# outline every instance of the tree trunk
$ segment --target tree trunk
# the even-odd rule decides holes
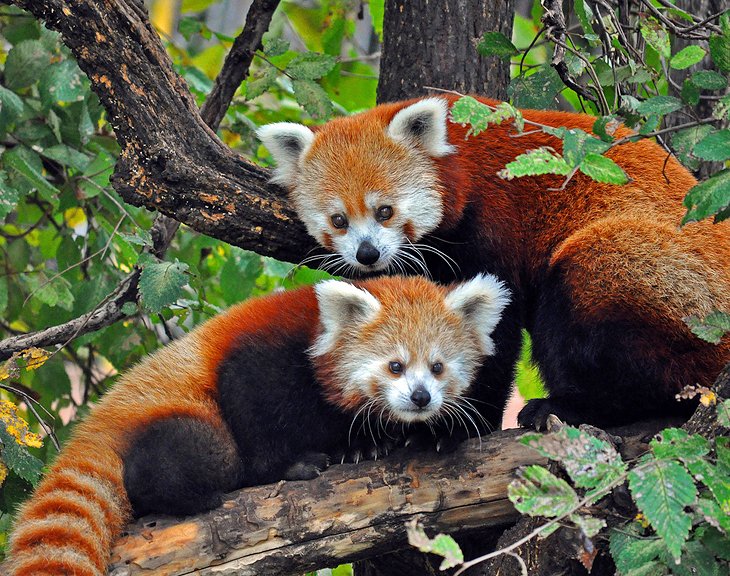
[[[500,99],[506,99],[509,80],[509,64],[501,59],[481,57],[475,49],[484,32],[497,31],[511,37],[514,9],[514,0],[494,0],[490,2],[467,0],[456,2],[445,0],[387,0],[384,23],[383,53],[378,90],[378,102],[386,102],[416,97],[429,93],[428,86],[468,93],[472,92]]]

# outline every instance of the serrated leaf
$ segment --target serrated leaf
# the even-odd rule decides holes
[[[250,100],[259,96],[271,88],[274,84],[277,78],[278,73],[277,69],[272,66],[267,65],[263,69],[259,70],[256,74],[249,78],[246,83],[246,99]]]
[[[144,258],[140,257],[139,263],[142,267],[139,283],[139,287],[142,303],[147,311],[154,313],[160,312],[166,306],[176,301],[182,292],[182,287],[188,282],[186,272],[189,266],[176,260],[174,262],[160,261],[146,254]]]
[[[568,164],[572,167],[579,165],[589,153],[600,154],[609,149],[610,145],[580,129],[565,129],[563,135],[563,157]]]
[[[518,478],[510,483],[508,487],[508,497],[519,512],[533,516],[558,517],[575,509],[580,501],[574,489],[565,481],[558,478],[544,467],[532,465],[518,471]]]
[[[709,40],[709,45],[711,57],[716,67],[721,71],[725,73],[730,73],[730,32],[727,28],[723,30],[722,35],[712,35]]]
[[[701,89],[714,91],[726,88],[728,84],[727,78],[721,74],[711,70],[701,70],[692,74],[690,81],[699,88]]]
[[[613,160],[599,154],[588,153],[578,167],[582,173],[599,182],[614,184],[624,184],[629,182],[629,178],[622,168],[616,164]]]
[[[656,460],[646,462],[629,473],[629,486],[638,508],[646,517],[657,534],[661,537],[675,561],[679,561],[682,547],[688,536],[692,524],[691,517],[683,510],[697,501],[697,490],[692,478],[683,466],[673,461]]]
[[[38,87],[42,102],[45,107],[57,102],[75,102],[84,100],[87,92],[85,77],[74,60],[64,60],[53,64],[44,69],[39,79]]]
[[[730,478],[720,472],[718,468],[710,463],[703,459],[690,461],[687,465],[693,476],[707,487],[715,498],[721,509],[730,515]]]
[[[642,102],[637,106],[636,110],[639,114],[646,115],[656,114],[657,115],[663,115],[673,112],[682,108],[682,102],[678,98],[670,96],[655,96]]]
[[[459,565],[464,562],[463,554],[459,546],[450,535],[439,534],[433,538],[428,537],[422,527],[418,524],[416,520],[406,523],[407,534],[409,544],[426,553],[434,553],[444,558],[439,570],[445,570]]]
[[[603,141],[609,143],[613,141],[615,132],[621,124],[620,119],[614,115],[609,115],[596,119],[592,128],[593,132],[597,136]]]
[[[55,161],[63,165],[82,171],[87,168],[91,160],[87,155],[64,144],[59,144],[43,149],[42,155]]]
[[[701,515],[707,523],[721,530],[726,533],[730,532],[730,512],[727,510],[723,510],[715,500],[703,497],[700,497],[697,503],[696,509]]]
[[[519,76],[512,79],[508,88],[508,93],[514,106],[518,108],[551,109],[556,107],[556,96],[566,88],[554,67],[545,64],[538,71],[528,76]]]
[[[126,316],[130,316],[136,314],[138,310],[138,306],[132,302],[125,302],[121,309],[122,313]]]
[[[325,119],[331,115],[333,108],[332,103],[324,90],[319,85],[312,81],[306,80],[293,80],[292,85],[296,100],[308,113],[317,118]]]
[[[573,427],[568,426],[558,431],[543,435],[535,434],[526,435],[521,439],[522,443],[536,450],[544,456],[560,462],[570,477],[576,487],[592,489],[607,486],[621,477],[625,472],[626,466],[617,451],[609,444],[602,440]]]
[[[2,445],[0,454],[4,463],[14,472],[23,479],[35,486],[40,479],[42,469],[44,465],[42,461],[31,454],[26,447],[20,445],[16,442],[14,437],[7,431],[4,423],[0,420],[0,444]]]
[[[503,34],[499,32],[486,32],[477,46],[477,51],[483,56],[496,56],[502,59],[507,59],[520,53],[520,52],[509,39]]]
[[[701,125],[684,129],[673,134],[671,142],[672,148],[680,161],[687,167],[692,170],[696,170],[699,166],[699,161],[691,154],[694,146],[706,136],[714,130],[710,125]]]
[[[74,297],[70,289],[70,284],[66,279],[61,276],[56,276],[52,279],[48,278],[43,272],[27,276],[27,281],[32,291],[32,297],[45,304],[51,307],[59,306],[66,310],[72,310],[73,307]]]
[[[640,24],[640,31],[646,42],[662,56],[669,58],[671,54],[670,38],[667,31],[657,19],[641,15]]]
[[[632,532],[630,528],[620,530],[616,529],[611,530],[610,535],[609,544],[611,555],[620,574],[624,575],[629,573],[658,558],[665,548],[663,542],[656,538],[642,538]]]
[[[683,225],[689,222],[698,221],[714,215],[716,222],[723,220],[730,215],[730,169],[725,169],[693,187],[686,195],[683,202],[688,211],[681,221]]]
[[[670,573],[664,563],[657,561],[652,561],[637,568],[625,573],[624,576],[668,576]]]
[[[723,129],[709,134],[702,139],[693,149],[693,155],[704,160],[711,161],[724,161],[730,158],[730,129]]]
[[[6,126],[16,120],[23,110],[23,104],[22,99],[10,90],[0,85],[0,126]]]
[[[599,38],[592,26],[591,21],[593,20],[594,16],[593,12],[590,6],[585,3],[584,0],[576,0],[574,4],[574,9],[584,33],[584,37],[590,42],[594,42],[599,39]]]
[[[717,529],[709,526],[702,534],[701,539],[702,544],[716,556],[726,561],[730,561],[730,538],[723,534]]]
[[[469,124],[470,128],[469,135],[477,135],[487,129],[490,124],[500,124],[505,120],[522,115],[522,114],[508,103],[503,102],[496,106],[494,110],[489,106],[480,102],[474,98],[469,96],[465,96],[456,101],[452,106],[451,111],[451,121],[458,124]]]
[[[498,172],[498,177],[509,180],[518,177],[549,174],[568,175],[571,171],[570,167],[561,156],[552,149],[545,147],[527,151],[527,152],[518,156],[515,160],[507,164],[504,169]]]
[[[695,45],[691,45],[685,47],[673,56],[670,61],[670,67],[674,69],[680,70],[688,68],[693,65],[698,63],[705,57],[706,52],[702,47]]]
[[[299,54],[290,61],[285,70],[294,80],[316,80],[329,73],[336,64],[337,60],[335,57],[328,54],[322,54],[311,52]]]
[[[685,318],[684,321],[696,336],[708,342],[715,344],[719,344],[725,333],[730,332],[730,315],[719,311],[714,311],[703,319],[695,315]]]
[[[13,169],[35,188],[44,199],[54,203],[58,203],[58,196],[61,192],[47,180],[23,155],[22,149],[18,147],[6,151],[2,156],[5,165]]]
[[[657,437],[651,440],[650,446],[655,456],[660,459],[679,459],[686,463],[700,459],[710,452],[709,442],[701,436],[697,435],[691,435],[681,429],[673,428],[669,428],[660,432]]]
[[[256,282],[256,278],[261,274],[263,266],[261,258],[257,253],[234,250],[221,269],[219,283],[224,300],[229,305],[247,298],[251,294]]]
[[[8,53],[5,63],[4,78],[8,88],[15,90],[27,87],[34,83],[51,63],[52,55],[40,40],[28,39],[17,43]]]
[[[266,38],[263,44],[263,50],[265,55],[269,57],[274,57],[282,55],[288,51],[290,46],[290,42],[282,37],[276,37],[272,38]]]

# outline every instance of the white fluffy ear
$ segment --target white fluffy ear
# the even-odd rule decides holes
[[[350,328],[364,324],[373,320],[381,309],[381,304],[371,293],[345,282],[334,280],[327,280],[316,285],[315,289],[319,307],[319,314],[322,331],[311,350],[315,357],[329,352],[334,346],[338,337],[345,328]]]
[[[426,98],[399,111],[393,118],[387,129],[388,136],[397,141],[419,145],[430,155],[434,157],[441,157],[455,152],[456,148],[449,144],[447,137],[448,103],[444,98]]]
[[[311,129],[303,125],[289,122],[280,122],[262,126],[257,131],[257,136],[271,153],[277,165],[270,181],[292,187],[296,182],[299,160],[309,148],[314,138],[314,134]]]
[[[495,353],[495,346],[490,336],[496,327],[501,317],[502,312],[509,302],[510,294],[509,289],[493,275],[481,274],[471,280],[456,287],[447,295],[445,302],[448,307],[464,318],[465,322],[476,331],[480,338],[482,350],[485,355],[491,355]]]

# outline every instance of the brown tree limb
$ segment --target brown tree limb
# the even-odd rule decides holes
[[[180,521],[173,518],[147,517],[130,526],[114,548],[111,572],[114,576],[203,574],[270,575],[284,576],[370,557],[407,547],[404,523],[417,518],[429,533],[440,532],[462,535],[504,528],[519,517],[507,497],[507,487],[517,467],[533,464],[546,465],[546,459],[516,441],[525,431],[511,430],[494,433],[482,439],[468,441],[454,453],[447,456],[401,449],[382,461],[334,466],[317,479],[305,482],[283,482],[273,485],[248,488],[232,494],[219,509]],[[667,422],[647,422],[613,431],[622,435],[621,452],[625,458],[634,457],[648,448],[644,442]]]
[[[283,190],[267,183],[269,172],[246,161],[227,147],[204,122],[184,81],[174,70],[158,36],[152,28],[142,4],[136,0],[16,0],[16,4],[46,21],[47,26],[60,32],[104,105],[122,150],[111,183],[128,203],[158,211],[200,232],[265,255],[288,261],[298,261],[315,244],[287,204]]]

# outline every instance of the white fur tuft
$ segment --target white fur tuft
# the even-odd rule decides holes
[[[449,144],[447,137],[448,103],[444,98],[431,97],[421,100],[401,110],[395,115],[387,128],[387,133],[390,138],[397,141],[421,146],[431,157],[440,157],[448,155],[456,151],[455,147]]]
[[[271,153],[277,165],[272,178],[272,182],[292,187],[296,184],[299,165],[300,160],[311,145],[314,139],[314,134],[311,129],[301,124],[286,122],[280,122],[262,126],[256,131],[257,136]]]
[[[318,299],[320,322],[323,329],[310,351],[313,356],[320,356],[332,350],[343,330],[363,325],[373,320],[381,309],[381,304],[372,294],[349,283],[335,280],[328,280],[315,285],[315,291]]]
[[[495,354],[495,346],[490,336],[496,327],[501,317],[501,313],[508,304],[510,299],[509,289],[499,280],[495,276],[487,274],[481,274],[468,281],[454,288],[447,296],[445,300],[446,305],[464,318],[465,322],[479,334],[483,354],[490,355]]]

